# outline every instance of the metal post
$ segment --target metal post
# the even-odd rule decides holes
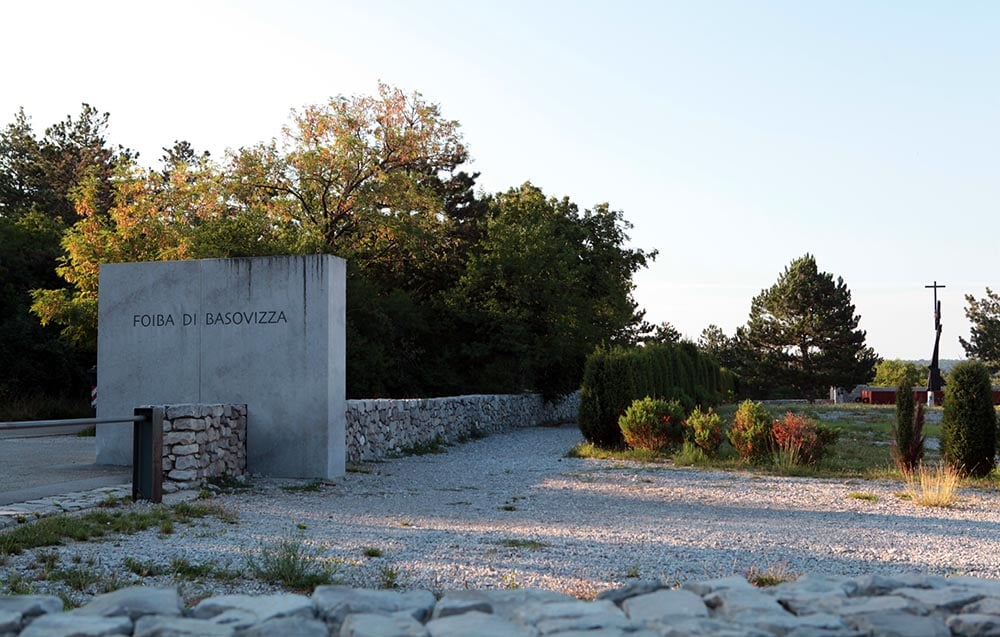
[[[162,407],[144,407],[134,409],[134,415],[144,418],[133,425],[133,446],[132,469],[133,476],[132,495],[134,501],[145,500],[160,504],[162,500],[162,465],[163,423],[164,411]]]

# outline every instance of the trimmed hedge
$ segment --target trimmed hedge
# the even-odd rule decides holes
[[[954,366],[949,374],[945,389],[944,410],[941,433],[941,446],[945,462],[958,472],[978,477],[988,475],[995,466],[997,427],[996,415],[993,403],[990,374],[985,365],[978,361],[964,361]]]
[[[734,391],[735,377],[731,372],[722,368],[709,356],[699,351],[692,343],[671,344],[658,344],[632,348],[598,348],[588,357],[584,371],[578,421],[582,433],[589,442],[605,448],[621,448],[625,443],[617,420],[634,401],[648,396],[655,399],[679,401],[689,413],[697,406],[708,407],[717,404]]]

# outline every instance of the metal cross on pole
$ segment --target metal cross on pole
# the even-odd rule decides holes
[[[937,289],[947,287],[944,285],[938,285],[935,279],[933,285],[926,285],[925,288],[932,288],[934,292],[934,306],[935,328],[936,335],[932,359],[929,367],[928,388],[928,404],[933,404],[934,396],[934,392],[940,391],[945,383],[941,375],[939,367],[939,343],[942,330],[941,320],[941,305],[937,298]]]

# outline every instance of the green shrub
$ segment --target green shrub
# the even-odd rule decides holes
[[[922,403],[918,403],[914,400],[912,386],[906,383],[902,383],[897,387],[896,400],[896,418],[893,428],[890,448],[893,459],[898,468],[905,474],[913,471],[921,462],[924,452],[924,439],[922,432],[924,421],[924,409]]]
[[[773,426],[771,416],[760,402],[755,403],[750,400],[746,400],[738,407],[728,434],[729,441],[744,462],[759,462],[765,460],[770,456],[772,445],[771,431]]]
[[[619,426],[625,442],[632,448],[655,451],[678,445],[684,440],[684,410],[679,402],[654,399],[648,396],[633,402],[619,419]]]
[[[831,428],[821,426],[815,421],[805,415],[787,412],[783,418],[777,420],[773,423],[772,432],[775,448],[790,458],[794,458],[798,464],[814,464],[821,459],[826,449],[835,442],[839,435],[839,431]]]
[[[697,405],[708,407],[716,403],[722,395],[714,383],[716,378],[725,379],[723,385],[732,387],[732,376],[727,371],[724,375],[715,361],[688,342],[670,345],[658,344],[628,349],[620,347],[610,349],[599,347],[588,357],[584,371],[578,422],[581,432],[588,442],[606,448],[621,448],[625,444],[617,421],[633,400],[646,396],[659,399],[678,400],[689,412]]]
[[[721,418],[709,407],[706,412],[696,408],[688,417],[686,421],[688,438],[703,451],[706,456],[712,457],[717,454],[723,438],[723,428]]]
[[[955,471],[979,477],[989,474],[995,466],[997,427],[989,371],[983,363],[976,361],[966,361],[953,366],[945,387],[944,410],[941,434],[942,451],[946,463]]]
[[[615,393],[616,385],[609,377],[609,371],[611,352],[603,348],[598,348],[587,359],[584,371],[578,418],[578,425],[586,440],[600,447],[607,448],[619,448],[625,446],[618,425],[618,418],[621,412],[617,410]]]

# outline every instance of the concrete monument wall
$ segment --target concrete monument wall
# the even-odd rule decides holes
[[[284,477],[335,477],[345,474],[345,261],[329,255],[294,256],[114,264],[102,264],[99,278],[98,417],[130,415],[135,406],[153,404],[248,404],[247,437],[248,472]],[[131,428],[117,425],[98,426],[97,461],[103,464],[131,463]]]

